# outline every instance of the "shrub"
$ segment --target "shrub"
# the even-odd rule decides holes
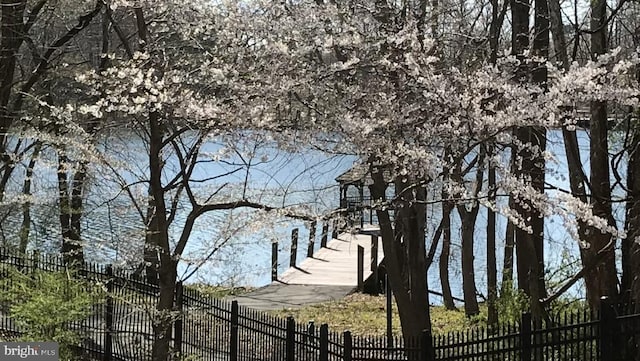
[[[3,279],[3,289],[7,290],[0,297],[4,303],[8,304],[10,315],[23,332],[20,337],[19,341],[53,341],[59,344],[60,356],[62,360],[73,359],[73,347],[79,345],[81,341],[81,336],[78,331],[69,327],[71,322],[83,320],[91,314],[91,307],[103,299],[102,292],[97,286],[72,278],[73,274],[69,272],[56,272],[36,271],[26,274],[8,266],[4,271],[8,277]]]
[[[508,283],[503,285],[501,294],[497,301],[496,306],[501,323],[511,323],[518,322],[521,318],[522,313],[530,311],[530,301],[528,296],[521,290],[517,288],[511,283]]]

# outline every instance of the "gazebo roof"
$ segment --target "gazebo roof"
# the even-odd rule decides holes
[[[368,173],[366,167],[362,164],[356,164],[351,168],[343,173],[336,178],[336,181],[341,184],[368,184],[372,181]]]
[[[374,183],[369,172],[368,166],[361,163],[357,163],[348,170],[340,175],[335,179],[339,184],[344,185],[359,185],[368,186]],[[390,172],[385,170],[384,174],[385,182],[390,183],[392,179]]]

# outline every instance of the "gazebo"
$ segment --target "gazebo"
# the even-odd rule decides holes
[[[369,223],[373,223],[373,212],[371,208],[372,200],[367,188],[373,183],[367,165],[361,163],[357,163],[351,168],[335,178],[339,185],[340,193],[340,207],[352,226],[358,217],[360,225],[363,226],[365,217],[365,209],[367,209],[369,214]],[[388,185],[391,179],[390,175],[385,172],[384,177]],[[353,188],[357,189],[354,196],[354,192],[349,192]]]
[[[340,192],[340,208],[349,209],[362,205],[364,201],[364,188],[372,183],[365,166],[361,164],[357,164],[336,178],[336,180],[339,184]],[[349,196],[349,191],[350,187],[355,187],[358,193],[358,197]]]

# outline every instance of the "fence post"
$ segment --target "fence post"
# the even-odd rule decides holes
[[[107,278],[106,283],[106,287],[107,291],[105,303],[105,323],[104,346],[103,361],[112,361],[112,355],[113,341],[112,337],[113,329],[114,308],[113,299],[112,293],[114,289],[113,280],[113,270],[112,265],[108,265],[106,269],[106,274]]]
[[[600,301],[599,320],[599,343],[600,361],[613,361],[618,359],[615,344],[615,338],[618,331],[617,319],[615,311],[611,302],[607,297],[602,297]]]
[[[277,281],[278,273],[278,242],[272,242],[272,251],[271,272],[271,280],[272,282]]]
[[[15,265],[18,270],[25,273],[28,272],[27,264],[27,260],[29,256],[27,251],[24,254],[14,253],[11,255],[15,257]]]
[[[393,346],[392,319],[393,321],[392,304],[392,292],[388,274],[385,273],[385,283],[386,305],[386,328],[387,344],[387,348],[392,348]]]
[[[357,286],[359,291],[363,291],[364,281],[364,247],[358,245],[357,252]]]
[[[328,329],[328,325],[323,323],[320,327],[320,337],[319,342],[320,340],[319,351],[319,361],[328,361]]]
[[[329,231],[329,226],[328,221],[324,221],[322,226],[321,245],[323,248],[327,246],[328,235]]]
[[[286,361],[295,361],[295,322],[293,317],[289,316],[286,320]]]
[[[350,331],[345,331],[343,335],[344,351],[344,361],[352,361],[352,336]]]
[[[315,243],[316,231],[317,225],[317,221],[313,220],[315,221],[312,221],[310,226],[309,241],[307,252],[307,257],[311,258],[313,256]]]
[[[315,325],[314,321],[309,321],[307,331],[307,339],[309,344],[313,344],[315,340]]]
[[[297,250],[298,246],[298,236],[299,232],[298,228],[294,228],[292,231],[291,238],[291,242],[290,263],[290,267],[296,267]]]
[[[37,270],[39,266],[39,263],[40,253],[38,249],[32,251],[32,272]]]
[[[435,361],[436,357],[435,350],[433,346],[433,339],[431,336],[431,331],[426,329],[422,330],[422,334],[420,340],[420,352],[422,353],[421,357],[422,361]]]
[[[176,309],[179,313],[178,317],[174,324],[174,350],[177,354],[182,355],[183,327],[183,285],[181,281],[176,283],[175,298],[175,305]]]
[[[426,329],[422,331],[421,336],[420,348],[421,352],[421,361],[435,361],[435,355],[433,346],[432,341],[432,336],[429,330]]]
[[[531,325],[532,319],[531,313],[526,312],[521,315],[520,331],[521,355],[521,361],[531,361],[531,354],[532,348],[531,341],[532,329]]]
[[[238,361],[238,323],[239,315],[238,304],[236,300],[233,299],[231,307],[231,323],[230,346],[230,361]]]
[[[333,239],[337,239],[338,237],[338,220],[336,219],[334,219],[332,223],[332,237]]]

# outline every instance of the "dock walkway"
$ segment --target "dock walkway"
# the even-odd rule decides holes
[[[342,233],[327,242],[326,246],[315,252],[312,257],[308,257],[295,267],[291,267],[279,276],[277,280],[266,286],[246,294],[234,297],[240,305],[261,310],[291,308],[295,308],[310,304],[340,299],[355,291],[358,286],[358,246],[362,246],[364,250],[363,280],[367,280],[372,274],[371,268],[372,234],[377,233],[377,227],[367,225],[358,233]],[[377,254],[377,262],[376,267],[381,263],[384,257],[380,237],[378,237]]]

